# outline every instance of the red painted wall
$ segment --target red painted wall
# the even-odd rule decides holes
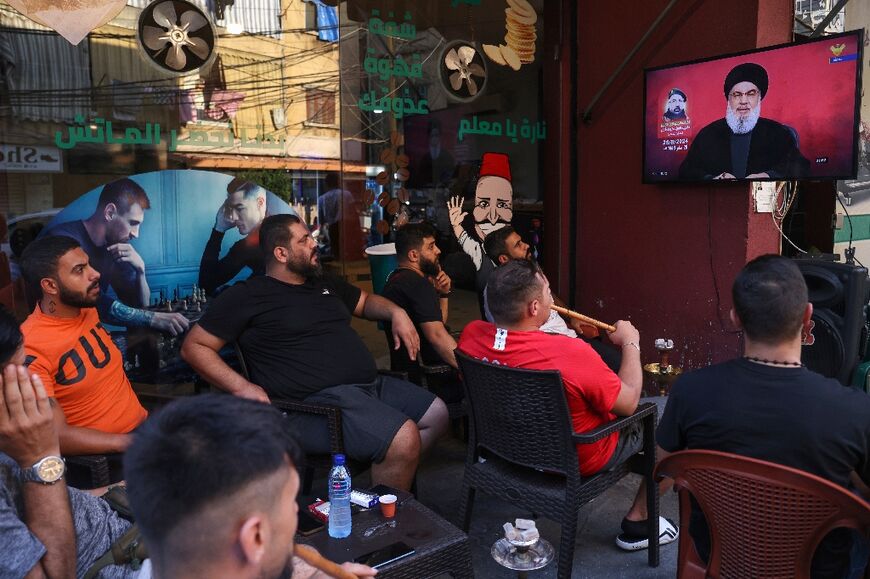
[[[674,338],[676,349],[671,362],[687,368],[697,368],[732,357],[739,351],[739,339],[729,320],[731,281],[746,261],[759,254],[779,251],[779,238],[769,214],[754,215],[747,184],[687,185],[642,185],[643,68],[651,67],[791,41],[793,0],[735,0],[723,2],[678,2],[596,105],[589,122],[580,125],[577,136],[579,157],[576,305],[580,311],[603,320],[630,319],[641,332],[644,363],[655,361],[654,338]],[[576,83],[579,115],[666,6],[667,0],[615,1],[604,9],[601,3],[580,0],[578,14],[578,69]],[[605,22],[604,14],[621,15]]]

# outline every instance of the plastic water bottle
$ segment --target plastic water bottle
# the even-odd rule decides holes
[[[330,472],[328,480],[329,487],[328,491],[330,503],[328,522],[328,532],[330,537],[337,538],[345,538],[350,535],[352,526],[350,501],[351,489],[351,478],[345,466],[345,456],[341,454],[334,454],[334,464]]]

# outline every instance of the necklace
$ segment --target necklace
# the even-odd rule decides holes
[[[791,367],[804,367],[804,363],[796,362],[773,360],[764,359],[750,356],[743,356],[743,358],[751,362],[760,364],[769,365]]]

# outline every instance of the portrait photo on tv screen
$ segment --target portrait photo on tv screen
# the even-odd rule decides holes
[[[644,183],[738,180],[853,179],[857,170],[857,116],[860,99],[860,80],[864,31],[855,31],[802,42],[687,63],[645,70],[644,153]]]

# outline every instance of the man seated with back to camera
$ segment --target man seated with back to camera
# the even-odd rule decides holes
[[[540,331],[547,333],[564,335],[573,338],[580,338],[591,346],[613,372],[618,372],[621,365],[621,353],[616,349],[602,342],[598,336],[597,329],[574,318],[563,319],[562,315],[551,309],[548,320],[541,326]],[[506,226],[489,234],[484,241],[484,252],[497,268],[511,261],[519,259],[532,261],[531,248],[511,226]],[[484,314],[487,320],[493,322],[492,317],[488,310],[486,298],[486,287],[483,291]],[[567,307],[563,301],[554,295],[554,304]]]
[[[95,306],[100,298],[100,274],[90,266],[89,257],[74,239],[61,236],[49,236],[33,241],[24,251],[21,264],[25,280],[40,299],[35,308],[22,325],[29,368],[40,377],[50,398],[60,439],[61,451],[65,454],[123,453],[130,441],[130,432],[146,418],[147,413],[140,403],[124,371],[122,355],[101,323]],[[116,481],[120,475],[120,465],[113,459],[112,464]]]
[[[129,501],[150,553],[137,579],[201,579],[324,579],[328,577],[294,556],[294,535],[297,528],[300,450],[291,433],[291,425],[278,409],[249,400],[218,394],[208,394],[175,401],[162,409],[138,431],[125,463]],[[362,579],[374,577],[378,571],[364,565],[346,562],[340,567]]]
[[[640,358],[639,333],[629,321],[619,320],[609,339],[624,351],[618,374],[609,369],[587,343],[562,335],[545,333],[539,329],[548,320],[553,299],[548,280],[535,262],[525,259],[515,259],[498,268],[490,275],[487,286],[487,303],[495,323],[476,320],[467,325],[460,336],[459,349],[470,356],[495,364],[538,370],[556,370],[560,372],[574,431],[580,433],[590,431],[620,416],[629,416],[637,410],[643,379]],[[579,469],[583,476],[590,476],[623,463],[643,448],[643,425],[638,422],[593,444],[577,444]],[[616,538],[617,547],[630,551],[648,548],[647,530],[646,485],[642,482],[632,505],[622,523],[623,533]],[[673,521],[659,517],[659,543],[663,545],[675,541],[679,532]],[[658,489],[662,493],[672,485],[667,479]]]
[[[440,251],[436,244],[436,232],[429,223],[408,223],[397,230],[395,239],[398,267],[390,275],[384,287],[382,295],[402,308],[407,312],[421,338],[420,356],[424,364],[447,364],[456,369],[457,365],[454,353],[456,342],[446,328],[452,279],[441,269],[439,259]],[[462,390],[457,373],[452,373],[445,384],[437,384],[436,389],[440,388],[439,395],[448,402],[459,401],[462,396]]]
[[[372,481],[406,490],[410,488],[421,450],[427,450],[446,429],[447,413],[444,402],[420,387],[388,376],[379,376],[374,359],[350,324],[351,315],[391,323],[395,348],[403,342],[411,359],[416,359],[420,339],[405,311],[388,300],[365,292],[336,277],[323,275],[317,252],[317,246],[305,224],[295,215],[268,216],[261,225],[260,242],[266,264],[266,274],[234,284],[213,302],[183,344],[182,355],[207,381],[233,394],[266,402],[273,397],[341,407],[345,450],[352,459],[372,461]],[[295,414],[289,418],[296,424],[304,450],[313,453],[329,452],[327,424],[323,417]],[[238,342],[246,358],[251,380],[233,371],[217,353],[228,342]]]
[[[38,375],[29,371],[24,365],[26,356],[23,337],[14,316],[0,307],[0,427],[0,577],[80,577],[130,528],[130,523],[118,517],[105,501],[82,491],[67,487],[53,411],[46,391]],[[98,576],[104,579],[135,577],[132,567],[112,565],[103,569]]]
[[[808,370],[801,362],[802,333],[809,332],[813,309],[802,272],[791,259],[775,255],[763,255],[746,264],[732,285],[733,308],[730,313],[733,324],[744,333],[744,356],[687,373],[674,383],[657,432],[660,459],[669,453],[685,449],[703,449],[733,453],[801,469],[852,490],[870,482],[870,395]],[[839,528],[825,538],[814,556],[811,575],[814,579],[825,578],[859,577],[867,559],[867,540],[852,542],[858,535]],[[707,559],[710,547],[706,521],[700,511],[693,511],[689,531],[702,558]]]

